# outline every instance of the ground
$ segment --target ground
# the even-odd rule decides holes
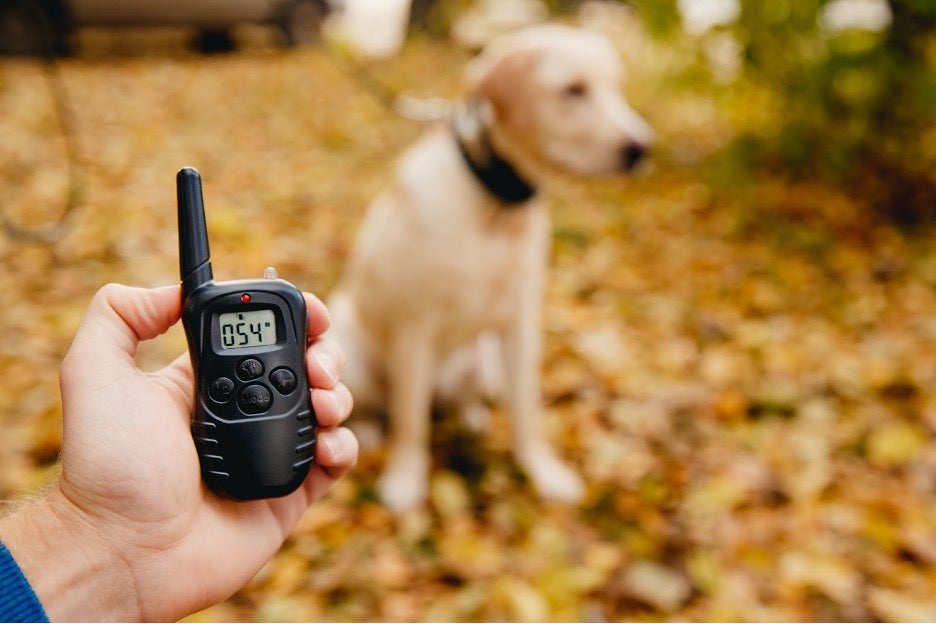
[[[630,99],[661,135],[653,166],[630,179],[551,180],[544,191],[555,223],[545,303],[544,416],[550,438],[588,482],[587,497],[578,507],[542,504],[510,458],[506,418],[497,410],[488,433],[470,434],[449,414],[435,420],[431,498],[423,508],[396,519],[376,499],[374,486],[384,457],[372,449],[330,495],[310,509],[278,555],[232,599],[189,618],[193,621],[272,620],[936,620],[936,400],[936,238],[931,227],[901,228],[875,216],[841,189],[764,174],[737,186],[712,182],[702,164],[735,123],[758,112],[725,111],[703,93],[669,92],[640,66],[631,68]],[[336,57],[318,48],[282,50],[251,30],[234,54],[205,57],[186,52],[178,33],[85,32],[81,54],[58,64],[78,160],[79,198],[61,237],[48,244],[0,236],[0,290],[5,298],[0,321],[0,493],[5,499],[26,495],[54,479],[61,434],[57,366],[94,291],[110,280],[149,287],[178,281],[174,172],[188,164],[202,171],[216,279],[259,276],[268,264],[302,288],[325,296],[334,285],[367,202],[386,180],[398,153],[424,129],[383,109]],[[42,64],[5,58],[0,63],[0,207],[11,220],[30,227],[57,220],[69,188],[68,161]],[[370,64],[384,82],[417,95],[455,96],[467,53],[442,40],[416,36],[396,59]],[[176,328],[140,351],[140,365],[153,370],[185,349],[183,332]]]

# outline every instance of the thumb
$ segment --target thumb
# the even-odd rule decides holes
[[[62,367],[66,367],[69,360],[87,363],[92,360],[100,365],[135,365],[134,359],[139,342],[161,335],[179,320],[181,312],[181,300],[180,287],[175,285],[152,289],[137,288],[112,283],[105,286],[96,293],[76,334]]]

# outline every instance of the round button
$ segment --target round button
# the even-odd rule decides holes
[[[272,396],[269,390],[265,386],[258,384],[252,384],[243,389],[238,398],[238,404],[242,411],[249,414],[258,414],[268,410],[272,403]]]
[[[295,374],[289,368],[279,368],[270,373],[270,380],[275,389],[284,395],[290,394],[296,387],[297,383]]]
[[[208,391],[209,397],[213,400],[219,403],[224,403],[231,399],[235,388],[234,382],[230,379],[226,377],[219,377],[210,383]]]
[[[246,358],[239,363],[237,369],[237,374],[242,380],[247,381],[259,378],[263,373],[264,368],[262,363],[258,359],[252,358]]]

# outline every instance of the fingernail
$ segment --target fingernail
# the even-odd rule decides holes
[[[322,392],[326,398],[327,402],[331,403],[331,408],[335,414],[342,415],[342,407],[339,400],[334,391],[328,391],[324,390],[320,392]]]
[[[338,403],[341,410],[340,412],[343,417],[348,417],[352,412],[354,405],[354,400],[352,395],[346,386],[340,385],[337,389],[337,393],[339,398]]]
[[[328,453],[332,459],[340,458],[340,455],[343,450],[344,445],[340,435],[333,435],[337,434],[337,430],[334,432],[330,432],[319,434],[317,442],[320,444],[324,444],[328,451]]]
[[[327,352],[323,352],[315,354],[315,360],[329,378],[332,383],[336,383],[338,378],[338,363],[334,356]]]

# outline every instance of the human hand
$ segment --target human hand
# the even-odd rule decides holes
[[[149,290],[109,284],[95,296],[61,368],[64,429],[61,478],[43,498],[0,521],[0,536],[10,549],[52,620],[174,620],[226,598],[248,581],[277,550],[309,504],[320,497],[357,461],[358,443],[348,429],[338,427],[350,412],[352,400],[347,388],[338,381],[344,358],[336,344],[318,338],[328,327],[328,312],[319,300],[307,294],[310,344],[307,354],[308,380],[318,424],[316,461],[302,487],[286,497],[242,503],[220,498],[204,487],[189,426],[193,402],[193,373],[187,353],[154,374],[139,371],[133,358],[139,341],[159,336],[180,319],[179,286]]]

